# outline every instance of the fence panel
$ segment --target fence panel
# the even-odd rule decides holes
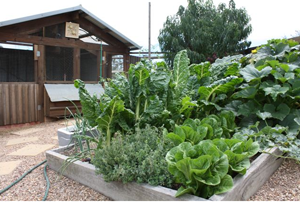
[[[38,84],[23,84],[25,83],[19,84],[14,83],[12,84],[0,84],[0,126],[25,123],[34,122],[38,121],[37,110],[37,99],[39,91],[38,92],[39,88]]]

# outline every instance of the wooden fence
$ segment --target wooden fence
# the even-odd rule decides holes
[[[20,84],[15,83],[11,84],[0,84],[0,126],[7,125],[34,122],[38,121],[38,106],[37,102],[38,98],[39,88],[38,84],[28,84],[24,83]]]

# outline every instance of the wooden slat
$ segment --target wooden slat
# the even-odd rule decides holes
[[[3,107],[4,111],[4,125],[6,125],[10,124],[10,117],[9,102],[10,104],[9,99],[9,85],[5,84],[3,85],[4,95],[4,103]]]
[[[0,99],[0,126],[4,125],[4,98],[5,98],[3,89],[3,85],[0,84],[0,96],[1,94]]]
[[[73,53],[73,79],[79,79],[80,77],[80,49],[78,48],[74,48]]]
[[[29,101],[28,104],[29,108],[28,106],[29,110],[28,111],[28,116],[29,122],[35,121],[34,120],[34,102]],[[34,90],[32,85],[28,85],[28,91],[29,99],[34,97]]]
[[[29,111],[28,106],[28,99],[29,99],[28,94],[28,85],[24,85],[23,88],[23,100],[24,106],[26,106],[28,107],[24,107],[23,110],[23,118],[24,122],[28,123],[29,121],[28,113],[29,115],[28,109]]]
[[[23,123],[22,108],[24,107],[22,97],[22,85],[17,85],[17,93],[16,95],[17,101],[16,105],[17,103],[17,122],[18,124]]]
[[[37,112],[38,84],[20,84],[14,83],[12,84],[0,84],[0,126],[7,125],[18,124],[38,121]]]
[[[15,89],[16,85],[14,84],[12,85],[10,85],[9,92],[10,90],[9,94],[10,104],[9,102],[10,108],[10,120],[11,124],[15,124],[17,123],[16,110],[16,91]]]

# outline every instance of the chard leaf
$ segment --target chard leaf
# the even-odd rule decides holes
[[[271,113],[273,118],[279,119],[279,120],[283,121],[288,114],[289,114],[290,110],[290,108],[284,103],[282,103],[276,107],[274,105],[270,104],[265,104],[264,107],[264,111],[267,112]]]
[[[144,85],[146,81],[149,77],[149,71],[144,67],[140,68],[139,68],[135,70],[135,75],[137,79],[140,86]]]
[[[232,65],[228,67],[226,72],[224,76],[236,76],[238,74],[240,66],[241,66],[240,63],[233,63]]]
[[[200,95],[200,99],[204,99],[207,101],[210,99],[213,94],[223,94],[234,90],[236,85],[242,82],[244,80],[241,78],[231,77],[227,77],[227,78],[219,80],[218,81],[213,83],[209,86],[201,86],[198,91],[198,92]]]
[[[190,63],[186,50],[183,50],[176,54],[174,61],[173,72],[173,81],[174,93],[176,98],[180,97],[181,93],[185,88],[188,82],[189,74],[190,76],[189,69],[189,61]]]
[[[82,108],[82,112],[87,121],[88,121],[89,125],[93,127],[97,125],[97,122],[95,121],[101,112],[101,109],[99,105],[97,96],[95,95],[91,96],[87,90],[86,90],[84,82],[78,79],[77,78],[74,82],[74,86],[78,89],[80,101]]]
[[[274,85],[273,87],[269,87],[262,89],[265,91],[265,95],[271,95],[271,96],[275,102],[277,100],[277,96],[280,94],[284,94],[290,89],[287,87],[282,87],[279,85]]]
[[[197,78],[199,81],[204,77],[208,77],[210,74],[209,70],[210,64],[209,62],[203,62],[199,64],[194,64],[189,67],[193,73],[194,71],[197,76]]]
[[[181,102],[182,106],[181,109],[179,111],[180,113],[184,113],[185,117],[188,118],[190,117],[192,112],[194,109],[194,108],[198,106],[196,102],[197,101],[191,101],[191,98],[187,96],[182,99],[182,104]]]
[[[249,64],[244,68],[240,70],[240,73],[248,83],[249,82],[252,80],[256,79],[260,79],[269,75],[272,69],[272,68],[268,66],[263,69],[260,72],[258,69],[257,70],[253,64]]]
[[[100,115],[96,120],[98,124],[98,127],[106,134],[107,144],[110,145],[110,141],[111,135],[114,131],[115,133],[115,128],[117,117],[117,116],[120,112],[124,111],[124,102],[121,100],[120,100],[118,96],[116,96],[108,103],[106,107]]]

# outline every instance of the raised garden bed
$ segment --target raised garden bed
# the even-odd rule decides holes
[[[164,200],[181,201],[202,201],[206,199],[190,195],[186,195],[176,198],[175,197],[176,190],[171,189],[159,186],[151,186],[147,184],[129,183],[125,184],[118,182],[105,182],[101,176],[95,174],[95,168],[93,165],[86,162],[76,161],[67,167],[63,174],[63,175],[72,179],[93,189],[114,200],[147,201],[166,201]],[[267,154],[262,154],[252,162],[250,167],[245,175],[237,175],[234,179],[234,187],[227,193],[219,195],[214,195],[208,200],[220,201],[248,200],[269,178],[277,169],[282,163],[283,159]],[[71,147],[66,147],[50,150],[46,152],[46,157],[50,168],[58,172],[65,161],[68,157],[60,153],[62,153]],[[276,147],[269,152],[276,155],[280,155],[281,153]]]

